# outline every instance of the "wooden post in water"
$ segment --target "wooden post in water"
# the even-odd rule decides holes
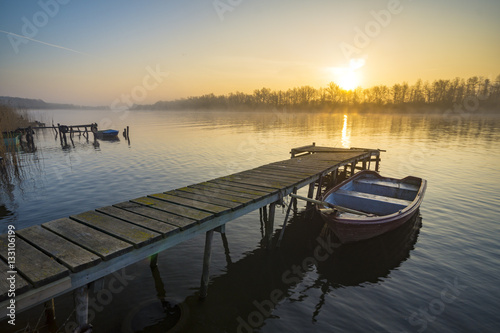
[[[74,131],[72,126],[70,126],[69,129],[70,134],[69,137],[70,135],[70,140],[72,144],[73,148],[74,146],[74,140],[73,142]]]
[[[228,265],[232,264],[232,262],[230,256],[230,252],[227,238],[225,229],[226,225],[227,224],[224,224],[214,229],[214,231],[220,233],[221,235],[222,240],[225,254],[226,258],[226,261]]]
[[[274,224],[275,212],[276,202],[274,202],[269,205],[269,217],[266,223],[265,236],[266,241],[266,245],[269,249],[270,247],[273,233],[274,229]]]
[[[314,194],[315,182],[313,182],[309,184],[308,195],[307,197],[311,199],[313,198]],[[306,205],[306,209],[309,209],[311,205],[309,202]]]
[[[355,161],[351,163],[351,172],[350,176],[352,177],[355,173],[355,169],[357,162],[358,161]]]
[[[375,171],[379,172],[380,158],[380,153],[378,153],[376,157]]]
[[[157,295],[160,300],[161,303],[165,302],[166,292],[158,267],[151,267],[151,270],[154,282],[155,288]]]
[[[331,188],[336,184],[337,175],[338,169],[336,169],[332,171],[331,174],[330,182],[328,187]]]
[[[88,306],[89,302],[88,291],[88,287],[89,286],[85,285],[76,289],[74,292],[74,299],[76,311],[76,322],[79,327],[83,327],[84,325],[88,324]]]
[[[61,129],[60,125],[58,122],[57,127],[59,135],[59,139],[60,139],[61,146],[63,146],[63,137],[62,133],[60,129]]]
[[[298,210],[297,209],[297,200],[293,200],[292,203],[293,201],[293,206],[294,214],[296,214]],[[296,195],[297,193],[297,187],[294,187],[293,191],[292,193]]]
[[[316,199],[319,199],[321,195],[322,191],[323,181],[323,175],[321,175],[318,181],[318,188],[316,194]]]
[[[210,230],[206,232],[206,237],[204,253],[203,266],[202,278],[201,279],[200,294],[199,298],[202,299],[207,298],[209,279],[209,270],[211,258],[212,246],[212,242],[213,238],[214,230]]]
[[[158,255],[158,253],[155,254],[151,256],[150,257],[150,267],[152,268],[157,267]]]
[[[226,258],[226,261],[228,265],[232,264],[232,262],[230,256],[230,252],[227,238],[225,230],[225,224],[222,225],[214,229],[215,231],[220,233],[221,235],[222,240]]]
[[[93,134],[94,138],[94,142],[97,142],[97,136],[98,128],[97,123],[92,123],[91,126],[91,130]]]
[[[221,234],[225,234],[225,227],[226,225],[224,224],[214,229],[214,231],[219,232]]]
[[[56,319],[55,308],[54,299],[52,299],[50,300],[45,302],[44,304],[46,320],[49,325],[51,325],[53,322],[54,324]]]
[[[279,247],[285,231],[287,221],[291,210],[293,205],[297,205],[296,204],[297,199],[294,197],[292,197],[287,210],[280,234],[278,240],[276,244],[276,248],[278,248]],[[296,196],[297,188],[297,187],[294,187],[293,192]]]
[[[315,182],[313,182],[309,184],[308,193],[308,198],[313,198],[314,192]]]

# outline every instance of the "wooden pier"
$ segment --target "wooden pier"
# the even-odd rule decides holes
[[[135,199],[19,230],[15,230],[15,248],[12,247],[12,235],[0,234],[0,268],[2,272],[0,283],[0,319],[8,318],[9,311],[8,306],[12,303],[11,284],[7,278],[15,274],[15,309],[17,313],[70,291],[74,291],[77,313],[77,320],[80,325],[87,323],[88,287],[107,275],[150,256],[152,265],[156,265],[158,253],[200,234],[206,233],[204,263],[200,297],[206,297],[209,278],[209,269],[213,231],[224,233],[225,224],[252,211],[269,206],[269,214],[266,220],[266,240],[270,243],[274,228],[274,218],[275,206],[281,203],[285,197],[303,187],[309,186],[308,197],[313,199],[315,188],[317,198],[323,189],[361,169],[369,169],[372,165],[378,170],[381,150],[356,148],[350,149],[320,147],[313,145],[292,149],[290,159],[269,164],[245,171],[162,193],[153,194]],[[7,253],[15,249],[15,267],[10,265],[12,260]]]

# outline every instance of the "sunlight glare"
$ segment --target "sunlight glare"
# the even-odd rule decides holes
[[[360,84],[361,80],[361,74],[359,70],[361,68],[365,65],[365,60],[360,58],[361,59],[351,59],[348,67],[335,67],[331,69],[334,75],[333,81],[339,85],[342,89],[349,90],[353,90],[357,88]]]

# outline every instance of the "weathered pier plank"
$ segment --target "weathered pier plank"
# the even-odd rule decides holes
[[[215,187],[219,189],[226,189],[232,191],[239,192],[237,193],[242,193],[241,196],[249,197],[247,195],[255,196],[259,197],[267,195],[276,191],[275,189],[247,184],[242,184],[236,183],[229,181],[220,179],[217,179],[202,183],[199,184],[199,185]]]
[[[180,205],[167,202],[149,197],[139,197],[130,201],[137,203],[160,210],[173,214],[192,219],[198,222],[202,222],[210,217],[214,214],[208,212]]]
[[[0,270],[6,273],[7,275],[5,279],[0,279],[0,302],[1,302],[10,298],[9,293],[11,296],[13,291],[17,294],[26,292],[31,286],[25,279],[20,276],[15,276],[15,283],[13,289],[11,285],[10,278],[14,273],[7,273],[13,271],[9,267],[4,261],[0,260]]]
[[[68,218],[63,218],[42,224],[43,227],[61,236],[98,255],[103,259],[108,260],[133,250],[132,244],[123,241],[92,228],[88,226],[72,220]]]
[[[238,192],[234,190],[230,190],[206,185],[192,185],[192,186],[181,188],[178,190],[190,193],[200,195],[210,196],[214,196],[217,198],[230,201],[236,203],[243,204],[247,204],[260,197],[260,196],[249,194],[242,192]]]
[[[220,199],[212,196],[204,195],[199,195],[186,192],[177,190],[175,190],[171,191],[165,192],[165,194],[173,195],[184,198],[189,199],[205,202],[233,209],[235,209],[243,204],[232,202],[234,201]]]
[[[197,222],[196,220],[188,218],[173,214],[160,210],[154,208],[149,206],[145,206],[135,202],[130,201],[112,205],[115,207],[131,212],[136,213],[143,216],[165,222],[166,223],[176,228],[173,230],[169,231],[169,234],[173,234],[189,228],[194,226]]]
[[[123,220],[132,223],[163,235],[163,237],[175,230],[179,228],[178,227],[161,221],[161,220],[154,219],[112,206],[108,206],[106,207],[99,208],[95,210],[97,211],[115,218]]]
[[[44,285],[69,275],[69,270],[28,243],[20,238],[16,238],[16,247],[15,264],[17,272],[31,284],[36,287]],[[7,262],[7,238],[0,238],[0,256]]]
[[[290,183],[282,181],[276,180],[265,180],[261,178],[256,178],[248,176],[237,174],[232,175],[220,178],[222,180],[249,185],[255,185],[267,188],[278,190],[288,186]]]
[[[279,174],[296,176],[301,177],[308,177],[313,176],[317,173],[315,172],[310,171],[310,169],[292,168],[286,165],[276,165],[268,164],[256,169],[251,169],[260,172],[266,172],[272,174]]]
[[[49,256],[57,259],[57,261],[61,263],[74,272],[77,272],[95,265],[101,261],[100,257],[69,241],[48,230],[38,225],[19,230],[17,234],[25,240]]]
[[[218,214],[228,210],[228,208],[226,207],[208,203],[201,201],[179,197],[177,196],[164,193],[154,194],[148,196],[165,201],[194,208],[208,212],[214,214]]]
[[[161,234],[157,233],[133,224],[122,221],[96,211],[89,211],[80,214],[71,216],[71,218],[105,233],[132,244],[137,248],[153,242],[162,237]]]
[[[271,181],[275,180],[286,183],[288,187],[289,186],[307,177],[300,176],[286,175],[279,173],[271,174],[261,170],[250,170],[239,174],[239,176],[259,179],[267,181]]]

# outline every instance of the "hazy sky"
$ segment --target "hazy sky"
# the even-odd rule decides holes
[[[249,93],[258,88],[287,89],[306,84],[320,89],[333,80],[347,87],[357,85],[368,87],[378,84],[413,83],[420,77],[424,80],[465,78],[476,75],[495,79],[500,72],[500,0],[400,0],[380,1],[356,0],[348,1],[326,0],[293,1],[273,0],[170,0],[130,1],[62,0],[14,1],[0,0],[0,96],[12,96],[42,99],[46,101],[91,105],[111,105],[115,103],[148,103],[210,93],[221,94],[238,91]]]

